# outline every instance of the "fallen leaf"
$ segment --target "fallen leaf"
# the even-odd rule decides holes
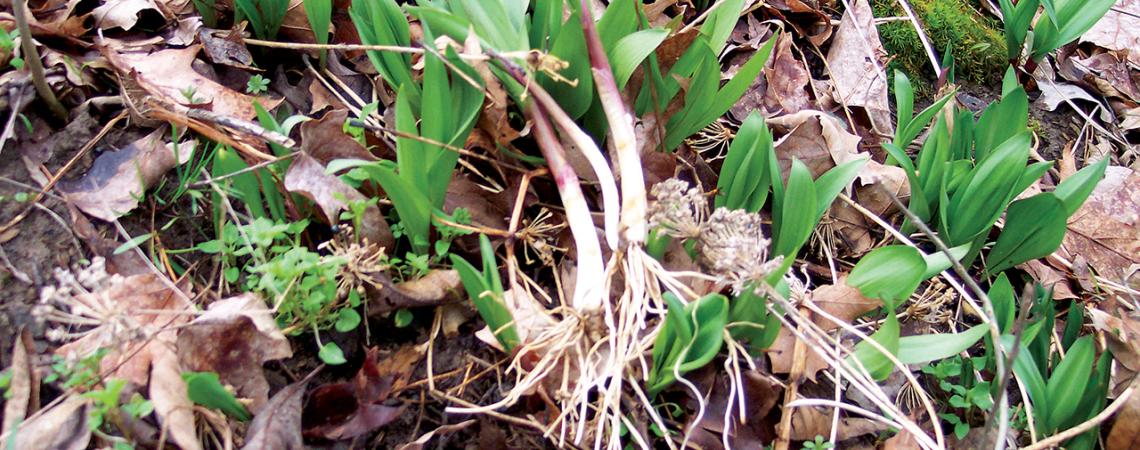
[[[1134,393],[1116,414],[1114,420],[1105,442],[1105,450],[1124,450],[1137,448],[1140,444],[1140,395]],[[1135,386],[1135,380],[1132,385]]]
[[[792,48],[792,36],[789,32],[780,36],[774,49],[772,56],[764,69],[764,78],[767,82],[767,91],[765,97],[765,103],[769,111],[778,111],[782,114],[790,114],[798,112],[811,106],[811,100],[808,95],[807,86],[811,77],[804,63],[796,58]]]
[[[340,109],[327,112],[319,119],[305,121],[298,126],[301,139],[301,151],[312,157],[325,166],[333,160],[342,159],[376,160],[376,157],[354,138],[345,133],[344,125],[348,118],[347,110]],[[320,82],[314,82],[311,86],[321,86]]]
[[[282,100],[248,96],[229,88],[196,72],[192,66],[202,45],[195,45],[180,49],[167,49],[154,52],[142,52],[136,51],[120,52],[107,46],[101,47],[102,53],[124,77],[134,80],[142,89],[168,103],[197,108],[206,107],[216,114],[243,120],[252,120],[257,116],[252,103],[259,102],[267,111],[272,109]],[[194,99],[188,98],[192,88]]]
[[[183,142],[177,145],[165,143],[164,138],[170,134],[165,128],[160,128],[120,150],[104,152],[98,157],[85,175],[75,182],[61,183],[60,189],[67,200],[89,215],[107,221],[113,221],[125,215],[137,207],[146,190],[158,182],[167,171],[189,160],[196,146],[194,141]]]
[[[71,396],[50,409],[43,411],[37,416],[21,424],[17,431],[13,448],[24,450],[82,450],[87,448],[90,442],[92,431],[88,424],[88,410],[89,400],[79,396]],[[5,443],[10,442],[10,432],[6,432],[1,438]]]
[[[810,407],[799,407],[792,409],[786,409],[785,413],[792,413],[790,439],[798,441],[809,441],[814,440],[816,436],[831,436],[832,415],[829,409]],[[879,432],[888,429],[887,425],[877,421],[863,418],[848,418],[840,417],[835,441],[841,442],[851,438]]]
[[[426,355],[426,345],[410,343],[402,346],[393,353],[376,363],[377,373],[380,377],[386,377],[391,379],[391,390],[398,391],[406,387],[411,375],[415,368]]]
[[[368,350],[364,364],[352,382],[338,383],[320,386],[313,390],[302,419],[305,437],[332,440],[349,439],[367,434],[397,419],[403,411],[403,406],[388,406],[380,404],[389,398],[392,387],[392,376],[382,376],[378,368],[378,350],[374,348]]]
[[[457,173],[448,186],[444,204],[444,212],[453,213],[456,208],[465,208],[470,214],[473,224],[496,229],[508,229],[508,219],[512,212],[518,188],[512,186],[504,189],[492,190],[484,187],[473,181],[469,175]]]
[[[460,423],[440,426],[433,430],[421,436],[414,441],[398,446],[396,450],[421,450],[425,448],[426,444],[438,435],[450,434],[467,428],[478,421],[474,419],[470,419]]]
[[[810,298],[818,307],[839,319],[849,323],[866,313],[882,305],[880,301],[864,297],[858,289],[848,286],[844,275],[833,285],[820,286],[810,293]],[[797,338],[786,328],[781,330],[776,341],[769,350],[773,373],[789,373],[792,366],[793,348]],[[809,351],[803,375],[814,382],[819,371],[829,366],[814,352]],[[839,328],[839,325],[823,317],[812,317],[813,322],[824,332]]]
[[[284,186],[287,191],[302,195],[317,204],[329,224],[341,223],[340,212],[348,209],[351,202],[366,202],[368,198],[342,181],[337,176],[327,173],[326,168],[314,158],[303,152],[294,157],[285,175]],[[376,204],[367,205],[360,220],[361,235],[379,246],[389,248],[395,243],[389,227]]]
[[[858,148],[861,138],[849,132],[839,119],[825,111],[806,110],[796,113],[769,119],[767,123],[772,128],[774,133],[783,136],[774,144],[782,173],[786,173],[791,164],[792,159],[798,159],[809,167],[814,179],[834,166],[857,159],[870,157],[864,153],[859,153]]]
[[[760,370],[749,370],[741,373],[745,408],[743,418],[737,417],[740,398],[734,399],[732,403],[728,403],[729,381],[723,372],[718,372],[715,377],[714,385],[708,398],[704,415],[699,424],[701,428],[716,436],[717,440],[721,438],[725,428],[726,410],[731,414],[730,420],[736,423],[729,435],[729,448],[757,448],[774,437],[776,420],[767,420],[769,415],[782,398],[783,387],[768,374]],[[696,401],[690,398],[688,406],[694,410],[699,406]],[[701,392],[708,392],[708,386],[702,386]]]
[[[267,402],[260,413],[255,416],[247,431],[243,450],[301,450],[305,448],[301,431],[302,406],[308,379],[288,385],[272,396]]]
[[[149,398],[153,405],[156,414],[171,440],[183,450],[197,450],[202,448],[196,432],[197,428],[194,415],[193,404],[188,397],[186,384],[182,377],[182,368],[171,342],[163,342],[164,351],[156,352],[150,375]]]
[[[6,393],[3,414],[2,430],[10,430],[25,419],[29,410],[33,411],[39,409],[39,378],[33,368],[33,364],[30,356],[35,355],[34,345],[30,331],[23,329],[18,333],[12,353],[12,363],[8,370],[10,378]]]
[[[369,297],[369,315],[382,315],[403,308],[437,306],[444,303],[460,300],[463,290],[462,282],[457,271],[437,269],[429,272],[419,279],[396,283],[385,273],[381,272],[371,274],[374,283],[370,283],[365,286]]]
[[[1041,95],[1035,102],[1035,106],[1046,111],[1056,111],[1061,104],[1069,104],[1065,101],[1081,100],[1099,104],[1099,102],[1083,89],[1076,85],[1068,83],[1053,83],[1055,82],[1043,83],[1038,82],[1041,89]]]
[[[844,14],[827,55],[828,66],[836,101],[842,105],[862,107],[872,111],[889,113],[887,78],[883,68],[884,56],[887,54],[882,45],[874,22],[875,18],[867,0],[856,0]]]
[[[1084,205],[1069,218],[1068,227],[1060,253],[1072,262],[1077,255],[1085,257],[1097,274],[1115,281],[1123,280],[1130,272],[1129,267],[1140,262],[1140,175],[1129,167],[1109,166],[1106,170],[1105,178],[1098,184]]]
[[[532,296],[517,292],[513,289],[506,289],[503,294],[503,299],[508,309],[511,313],[515,321],[515,328],[521,342],[526,343],[530,337],[535,336],[554,325],[554,321],[550,316],[548,310]],[[475,333],[478,339],[500,351],[505,351],[488,326],[485,326]]]
[[[1074,294],[1066,276],[1058,270],[1038,260],[1032,260],[1017,266],[1017,268],[1025,271],[1037,282],[1043,286],[1052,290],[1054,300],[1071,299],[1078,299],[1079,297]]]
[[[216,30],[202,27],[197,30],[198,39],[207,58],[214,63],[242,69],[258,70],[252,67],[254,63],[252,55],[240,38],[240,34],[229,30]]]
[[[162,14],[161,10],[153,0],[105,0],[103,4],[93,10],[92,15],[95,20],[95,26],[105,30],[113,28],[119,28],[125,31],[131,30],[139,21],[141,16],[146,14],[156,18],[160,21],[165,21],[166,17]]]
[[[1080,42],[1088,42],[1110,50],[1119,50],[1130,51],[1129,59],[1133,64],[1140,65],[1140,52],[1136,52],[1140,47],[1140,0],[1117,0],[1115,6],[1111,9],[1090,29],[1080,36]]]
[[[918,450],[922,448],[913,434],[905,430],[900,430],[897,434],[886,440],[883,445],[882,450]]]
[[[177,337],[177,351],[184,371],[203,372],[216,372],[223,383],[233,386],[238,396],[251,399],[250,410],[256,414],[268,399],[269,385],[263,373],[262,365],[268,361],[292,357],[292,350],[286,337],[282,334],[263,299],[248,293],[213,302],[205,312],[183,328]]]

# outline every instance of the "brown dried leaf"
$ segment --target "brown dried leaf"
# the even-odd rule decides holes
[[[166,102],[194,108],[208,107],[212,112],[224,116],[245,120],[251,120],[257,116],[252,105],[256,101],[268,110],[273,108],[282,100],[248,96],[231,89],[196,72],[192,66],[202,45],[196,45],[180,49],[169,49],[152,52],[131,51],[121,52],[107,46],[101,47],[101,51],[111,63],[124,77],[133,79],[142,89]],[[182,93],[194,88],[194,103]]]
[[[88,408],[89,400],[79,396],[72,396],[36,417],[20,425],[15,441],[15,448],[23,450],[82,450],[88,448],[92,432],[88,424]],[[5,443],[10,440],[10,433],[6,433],[1,437]]]
[[[312,157],[325,166],[333,160],[342,159],[376,160],[376,158],[355,139],[345,133],[343,127],[348,118],[348,111],[342,109],[328,112],[319,119],[307,121],[300,124],[301,151]],[[320,86],[320,82],[313,82],[311,86]]]
[[[183,142],[177,146],[177,160],[174,145],[163,142],[169,132],[164,128],[160,128],[120,150],[105,152],[98,157],[85,175],[75,182],[65,183],[61,186],[65,198],[89,215],[107,221],[113,221],[137,207],[146,190],[158,182],[167,171],[189,159],[196,145],[194,141]]]
[[[1069,299],[1076,299],[1079,297],[1074,294],[1065,274],[1058,270],[1038,260],[1032,260],[1016,267],[1029,273],[1032,278],[1043,286],[1052,289],[1054,300]]]
[[[849,323],[860,316],[881,306],[880,301],[862,296],[858,289],[848,286],[845,282],[846,276],[841,276],[836,285],[827,285],[821,286],[810,293],[811,300],[820,308],[839,319]],[[782,329],[776,341],[769,350],[773,373],[789,373],[792,367],[793,349],[797,338],[787,329]],[[827,367],[827,363],[814,353],[809,351],[803,375],[814,382],[816,374]],[[840,326],[821,316],[812,318],[813,322],[825,331],[836,329]]]
[[[887,82],[882,63],[887,52],[883,49],[874,21],[874,16],[868,1],[864,0],[856,0],[850,9],[846,11],[830,47],[827,58],[836,101],[847,106],[855,106],[882,112],[889,112]]]
[[[380,272],[370,274],[373,282],[380,286],[375,286],[371,283],[365,286],[367,290],[369,299],[369,315],[383,315],[400,308],[437,306],[444,303],[460,300],[462,291],[462,282],[456,270],[432,270],[419,279],[398,283],[394,283],[386,273]]]
[[[1089,30],[1080,36],[1080,42],[1089,42],[1110,50],[1119,50],[1130,51],[1129,60],[1134,64],[1140,65],[1140,52],[1136,52],[1140,47],[1140,0],[1117,0],[1114,8],[1110,10]]]
[[[165,350],[156,354],[150,375],[149,400],[153,403],[155,412],[171,440],[183,450],[197,450],[202,448],[197,435],[192,403],[188,397],[186,384],[182,376],[182,368],[171,342],[163,342]]]
[[[177,339],[177,353],[185,371],[216,372],[223,383],[234,386],[238,396],[252,399],[250,410],[256,414],[268,399],[269,386],[261,366],[268,361],[292,357],[290,344],[278,327],[264,301],[255,295],[249,293],[213,302],[206,312],[184,327]]]
[[[10,383],[7,390],[3,414],[2,430],[10,430],[25,419],[29,410],[33,411],[39,409],[39,379],[35,371],[30,356],[35,354],[34,345],[30,331],[22,329],[18,335],[12,353],[12,363],[8,370],[10,375]]]
[[[299,153],[293,160],[285,175],[284,184],[287,191],[302,195],[317,204],[329,224],[340,223],[340,211],[349,209],[349,202],[367,202],[367,197],[340,180],[337,176],[327,173],[325,167],[319,161],[305,153]],[[361,218],[361,234],[371,242],[383,247],[389,248],[395,243],[390,228],[376,205],[372,204],[366,207]]]
[[[262,410],[251,422],[246,435],[246,442],[241,450],[300,450],[305,449],[301,432],[302,407],[308,379],[289,385],[283,388],[271,397]]]
[[[813,440],[816,436],[829,436],[831,432],[832,416],[831,412],[825,408],[805,407],[800,407],[784,411],[792,414],[790,439],[794,440],[805,441]],[[887,425],[873,420],[861,418],[846,418],[840,417],[836,440],[840,442],[852,438],[889,429]]]
[[[254,62],[252,55],[240,38],[240,34],[230,30],[216,30],[202,27],[198,29],[197,36],[202,45],[203,52],[208,59],[214,63],[242,69],[260,71],[252,66]]]
[[[1107,437],[1105,444],[1106,450],[1121,450],[1132,449],[1140,447],[1140,396],[1134,393],[1116,414],[1115,418]]]
[[[842,163],[869,156],[858,152],[860,137],[847,131],[846,127],[835,116],[821,111],[805,110],[797,113],[769,119],[768,123],[777,135],[784,135],[776,144],[776,150],[782,173],[786,173],[792,159],[798,159],[811,169],[813,177],[817,177],[827,170]]]
[[[746,423],[737,423],[730,432],[729,439],[730,448],[759,448],[774,435],[775,418],[769,418],[771,412],[783,397],[783,387],[772,376],[761,370],[750,370],[742,373],[742,383],[744,390]],[[718,372],[704,413],[699,424],[701,428],[716,436],[716,440],[720,441],[725,425],[726,410],[736,418],[739,399],[728,405],[729,381],[723,372]],[[695,400],[689,398],[689,407],[695,410],[699,406]],[[706,392],[708,388],[703,386],[702,392]]]
[[[884,442],[883,450],[918,450],[922,448],[913,434],[905,430],[900,430],[899,432]]]
[[[101,5],[92,11],[92,15],[98,28],[105,30],[113,28],[119,28],[125,31],[131,30],[139,21],[141,15],[146,14],[164,21],[166,18],[157,4],[152,0],[105,0]]]
[[[810,75],[804,63],[796,58],[792,48],[792,36],[789,32],[780,36],[774,49],[772,56],[764,69],[767,91],[765,98],[765,103],[769,111],[779,111],[783,114],[790,114],[798,112],[811,106],[811,100],[808,95],[807,86],[810,80]]]
[[[1111,166],[1106,169],[1106,176],[1093,191],[1086,203],[1069,218],[1068,229],[1059,252],[1072,262],[1078,255],[1087,258],[1089,264],[1099,275],[1115,281],[1122,280],[1130,274],[1130,266],[1140,263],[1140,213],[1137,208],[1140,203],[1140,173],[1125,167]]]

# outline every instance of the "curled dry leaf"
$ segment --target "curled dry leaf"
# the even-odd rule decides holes
[[[1133,64],[1140,65],[1140,52],[1135,51],[1140,48],[1140,0],[1117,0],[1114,8],[1109,10],[1095,25],[1080,37],[1080,42],[1088,42],[1110,50],[1123,50],[1130,51],[1129,59]]]
[[[301,432],[302,405],[308,379],[286,386],[271,397],[262,410],[251,422],[247,432],[243,450],[300,450],[305,449]]]
[[[345,183],[336,176],[327,173],[325,167],[314,158],[304,153],[299,153],[293,160],[285,175],[284,186],[289,192],[300,194],[316,203],[329,223],[335,224],[340,222],[340,212],[349,209],[350,202],[365,202],[369,199]],[[366,207],[360,221],[360,234],[371,242],[383,247],[392,247],[394,240],[390,228],[376,205],[372,204]]]
[[[774,115],[792,114],[813,107],[812,101],[808,94],[807,86],[811,79],[810,75],[804,63],[797,59],[792,45],[793,39],[790,33],[780,35],[771,57],[764,67],[765,76],[757,78],[740,99],[729,111],[732,117],[742,120],[755,110],[762,109]],[[739,53],[734,57],[734,61],[746,61],[753,51],[746,53]]]
[[[1098,184],[1086,202],[1068,220],[1068,230],[1059,253],[1072,262],[1078,255],[1087,258],[1089,265],[1099,275],[1113,281],[1120,282],[1131,274],[1130,266],[1140,263],[1140,173],[1126,167],[1109,166],[1102,181]]]
[[[364,363],[357,375],[351,382],[324,385],[314,389],[303,415],[304,437],[332,440],[349,439],[367,434],[397,419],[403,411],[403,406],[387,406],[382,404],[389,396],[392,390],[392,381],[396,375],[383,375],[380,370],[377,348],[368,349]],[[406,367],[409,372],[413,367]]]
[[[348,118],[348,112],[342,109],[330,111],[317,120],[308,120],[299,125],[301,141],[301,151],[315,159],[323,165],[327,165],[331,161],[339,159],[375,160],[376,158],[355,139],[344,132],[344,125]],[[320,82],[313,82],[311,86],[321,86]]]
[[[177,144],[165,143],[164,138],[170,133],[164,128],[160,128],[120,150],[105,152],[98,157],[85,175],[77,181],[63,184],[61,188],[66,199],[89,215],[107,221],[113,221],[137,207],[146,189],[157,183],[167,171],[189,160],[196,146],[194,140]]]
[[[860,137],[847,131],[843,123],[833,115],[821,111],[805,110],[797,113],[770,119],[768,123],[776,134],[784,136],[775,145],[782,173],[786,173],[791,164],[791,159],[798,159],[810,168],[813,177],[817,177],[831,168],[843,163],[868,156],[858,152]]]
[[[810,300],[820,308],[839,319],[849,323],[860,316],[881,306],[881,301],[864,297],[858,289],[848,286],[845,282],[846,277],[842,276],[835,285],[820,286],[810,293]],[[769,351],[773,373],[789,373],[792,366],[793,348],[797,338],[785,328],[781,330],[777,339]],[[808,351],[804,374],[808,379],[815,381],[816,374],[829,365],[813,352]],[[839,328],[839,325],[821,316],[817,317],[811,316],[815,324],[825,332]]]
[[[256,414],[268,398],[269,387],[261,366],[268,361],[292,357],[291,345],[277,326],[264,300],[250,293],[213,302],[207,311],[185,327],[177,337],[177,351],[184,370],[198,372],[216,372],[223,383],[234,386],[238,396],[251,399],[250,410]]]
[[[386,273],[380,272],[371,274],[374,282],[380,286],[368,285],[369,301],[369,315],[382,315],[401,308],[436,306],[445,303],[459,300],[463,291],[462,282],[456,270],[432,270],[419,279],[397,283],[394,283]]]
[[[259,70],[252,67],[253,62],[253,56],[240,38],[240,32],[216,30],[202,27],[197,29],[197,36],[202,45],[203,52],[208,59],[214,63],[242,69]]]
[[[96,27],[105,30],[113,28],[119,28],[125,31],[131,30],[139,21],[143,15],[148,15],[156,18],[162,22],[166,19],[158,5],[152,0],[105,0],[101,5],[92,11]]]
[[[82,450],[88,448],[91,438],[92,431],[88,424],[89,399],[77,396],[71,396],[35,417],[21,424],[17,432],[13,448],[24,450]],[[11,432],[6,432],[0,438],[6,443],[11,441]]]
[[[890,131],[890,114],[887,81],[883,63],[886,52],[881,44],[874,20],[873,12],[867,0],[856,0],[850,9],[846,11],[830,47],[827,58],[835,102],[845,105],[866,108],[876,127],[883,131]]]
[[[218,115],[250,121],[257,116],[252,103],[257,102],[268,110],[274,108],[281,100],[246,95],[229,88],[196,72],[192,66],[202,45],[195,45],[180,49],[167,49],[154,52],[129,51],[121,52],[108,46],[101,47],[101,51],[114,68],[125,78],[132,79],[146,92],[168,103],[197,108],[207,108]],[[193,98],[188,98],[190,91],[193,88]]]
[[[7,389],[3,415],[2,430],[10,430],[25,419],[29,410],[33,411],[39,408],[39,378],[33,368],[33,364],[30,356],[35,354],[34,344],[30,331],[23,329],[19,333],[12,351],[12,363],[9,369],[10,381]]]
[[[701,428],[716,436],[718,446],[726,425],[725,418],[729,417],[735,424],[730,430],[729,440],[730,448],[761,448],[775,436],[774,428],[778,420],[769,415],[782,398],[783,387],[768,374],[760,370],[750,370],[742,373],[743,396],[745,400],[744,423],[739,423],[737,398],[729,405],[729,380],[723,372],[717,373],[704,415],[699,424]],[[690,398],[688,406],[695,411],[699,405],[696,401]],[[726,411],[732,415],[726,417]]]

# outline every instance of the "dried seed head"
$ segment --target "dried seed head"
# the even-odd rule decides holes
[[[731,283],[738,292],[746,282],[765,278],[782,263],[782,256],[768,261],[769,240],[764,238],[761,226],[762,221],[760,215],[742,210],[731,210],[719,207],[700,228],[697,241],[700,264],[713,275],[722,277]]]
[[[670,178],[654,185],[651,190],[652,195],[656,200],[649,206],[649,224],[651,228],[661,229],[671,236],[684,239],[697,237],[701,232],[701,223],[704,219],[707,202],[699,190],[695,188],[689,188],[688,183],[674,178]]]

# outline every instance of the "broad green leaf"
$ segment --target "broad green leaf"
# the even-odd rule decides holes
[[[334,327],[338,332],[348,332],[357,328],[361,321],[361,316],[353,308],[344,308],[338,311],[337,321],[335,322]]]
[[[1087,166],[1059,183],[1053,193],[1063,202],[1066,217],[1070,216],[1076,212],[1085,201],[1103,177],[1110,158],[1102,158],[1098,163]]]
[[[1018,87],[998,101],[990,104],[983,112],[977,122],[975,129],[975,160],[979,162],[985,161],[988,155],[1008,140],[1026,131],[1028,120],[1028,100],[1024,89]]]
[[[888,305],[888,311],[893,311],[894,307],[909,297],[916,289],[926,271],[927,264],[917,249],[902,245],[888,245],[874,250],[860,259],[847,278],[847,284],[858,289],[865,297],[881,299]]]
[[[228,391],[220,383],[218,374],[213,372],[185,372],[181,375],[186,384],[187,396],[192,402],[212,409],[216,409],[235,419],[245,422],[251,420],[252,416],[246,408]]]
[[[665,39],[669,34],[669,30],[655,28],[640,31],[630,34],[620,39],[609,54],[613,69],[615,80],[619,89],[623,89],[635,70]]]
[[[740,14],[743,9],[745,0],[721,0],[716,3],[715,10],[711,11],[701,27],[699,32],[706,37],[713,47],[714,53],[718,56],[726,44],[731,33],[740,18]]]
[[[221,181],[222,185],[230,188],[226,193],[231,196],[238,198],[245,204],[253,218],[268,217],[265,210],[258,177],[252,172],[247,171],[238,175],[231,176]],[[236,151],[227,146],[219,146],[216,151],[212,166],[211,175],[216,178],[236,173],[248,169],[248,166]],[[221,198],[215,193],[215,203],[220,204]],[[215,222],[220,221],[222,217],[215,217]]]
[[[875,380],[882,381],[886,379],[894,369],[894,364],[882,351],[868,343],[864,341],[856,345],[855,350],[852,356],[857,359]],[[888,314],[880,329],[869,337],[893,355],[898,355],[900,345],[899,332],[900,332],[898,320],[893,312]]]
[[[505,304],[501,293],[497,293],[496,290],[502,290],[488,286],[485,274],[481,273],[463,258],[456,255],[450,255],[453,267],[459,274],[466,291],[482,317],[499,342],[507,352],[512,351],[520,342],[514,323],[513,316]]]
[[[948,245],[957,246],[971,241],[980,234],[988,230],[1001,214],[1012,197],[1018,181],[1025,167],[1030,145],[1030,136],[1028,132],[1024,132],[1008,140],[971,171],[967,186],[956,191],[950,201],[947,216],[954,219],[950,221],[947,235]]]
[[[1025,386],[1034,410],[1034,416],[1038,423],[1038,431],[1042,432],[1043,422],[1050,407],[1050,403],[1046,388],[1046,382],[1038,370],[1037,365],[1033,358],[1024,341],[1022,341],[1013,365],[1014,373]],[[1008,350],[1013,348],[1014,336],[1008,335],[1002,335],[1002,341],[1004,348]]]
[[[1042,59],[1049,53],[1075,40],[1094,26],[1108,11],[1117,2],[1113,0],[1090,0],[1078,1],[1068,0],[1054,18],[1049,15],[1042,16],[1034,28],[1031,58],[1038,61]],[[1055,22],[1056,18],[1062,22]]]
[[[1073,416],[1083,396],[1092,372],[1096,349],[1094,345],[1093,336],[1086,336],[1077,340],[1052,372],[1046,385],[1046,392],[1050,405],[1043,428],[1047,432],[1054,431]]]
[[[725,207],[731,209],[745,209],[751,212],[757,212],[767,198],[771,182],[767,159],[772,153],[772,136],[762,116],[754,113],[747,118],[738,131],[730,146],[717,184],[718,194],[714,202],[715,207]]]
[[[950,357],[966,350],[980,340],[988,331],[988,325],[981,324],[959,333],[940,333],[925,335],[908,336],[900,338],[897,357],[903,364],[922,364]]]
[[[638,3],[634,0],[615,0],[610,2],[596,24],[600,40],[612,62],[613,58],[613,52],[619,40],[636,31],[638,26]],[[554,2],[535,2],[539,3],[556,3]]]
[[[728,318],[728,300],[725,296],[718,294],[708,294],[687,306],[689,317],[694,326],[694,333],[692,339],[685,348],[683,362],[679,368],[684,372],[695,370],[710,362],[716,356],[723,344],[723,332]]]
[[[1067,220],[1064,204],[1052,193],[1042,193],[1029,198],[1013,202],[1007,210],[1005,226],[989,254],[987,272],[996,273],[1027,261],[1047,256],[1055,251],[1060,245],[1066,232]]]
[[[327,44],[328,42],[332,13],[332,0],[304,0],[303,5],[310,27],[313,32],[315,41],[320,44]],[[323,67],[326,57],[326,51],[322,50],[320,53],[320,62]]]
[[[581,117],[589,108],[594,99],[594,82],[588,57],[585,37],[578,13],[571,14],[555,39],[551,51],[552,55],[568,63],[569,67],[561,71],[560,75],[577,84],[572,86],[565,81],[555,80],[544,74],[540,74],[538,78],[543,87],[554,97],[567,114],[574,118]]]

